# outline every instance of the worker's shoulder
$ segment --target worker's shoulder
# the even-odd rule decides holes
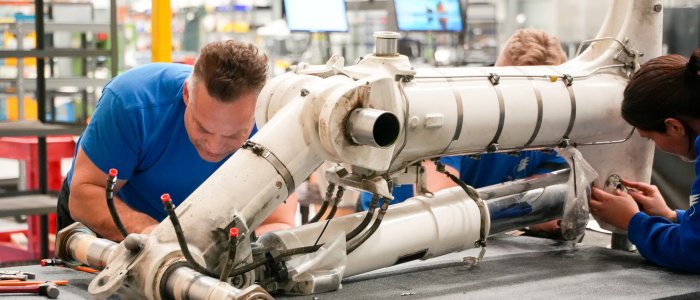
[[[192,67],[187,65],[170,63],[151,63],[131,69],[123,73],[111,80],[105,88],[105,93],[111,93],[122,102],[123,107],[128,110],[171,105],[182,101],[183,86],[185,81],[192,71]]]

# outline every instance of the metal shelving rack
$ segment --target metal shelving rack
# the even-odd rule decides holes
[[[35,89],[38,113],[38,121],[0,122],[0,136],[37,136],[39,191],[18,193],[9,198],[25,197],[29,195],[44,195],[48,198],[47,136],[54,135],[79,135],[84,129],[87,124],[57,124],[53,122],[47,122],[47,88],[56,87],[70,83],[71,86],[76,86],[75,82],[81,82],[79,86],[100,84],[107,83],[103,80],[95,79],[86,80],[82,78],[72,82],[73,78],[46,78],[45,70],[47,58],[58,57],[64,57],[83,58],[99,56],[109,56],[111,60],[110,70],[112,78],[118,74],[118,50],[117,9],[116,0],[110,0],[110,24],[61,24],[45,22],[45,5],[53,3],[40,0],[34,1],[35,21],[33,28],[36,33],[36,48],[29,50],[0,50],[0,58],[19,58],[33,57],[37,59],[36,68],[36,80],[19,79],[24,86],[35,83]],[[45,33],[56,31],[73,31],[77,32],[96,31],[108,28],[111,41],[109,50],[46,48]],[[40,216],[41,247],[41,257],[49,257],[48,234],[48,211]],[[36,214],[40,210],[33,209]],[[23,77],[20,73],[18,78]],[[17,103],[22,106],[21,102]]]

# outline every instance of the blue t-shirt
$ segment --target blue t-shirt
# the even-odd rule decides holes
[[[700,228],[700,214],[697,200],[700,195],[700,152],[700,136],[695,138],[695,151],[696,155],[695,166],[696,178],[691,188],[690,205],[689,210],[677,210],[677,224],[665,218],[656,216],[650,216],[642,212],[635,214],[628,225],[628,236],[630,241],[636,245],[640,254],[653,263],[670,269],[694,273],[700,273]]]
[[[145,213],[159,221],[163,220],[167,215],[160,200],[162,193],[169,193],[175,204],[179,204],[213,173],[226,159],[216,163],[203,161],[190,141],[185,129],[184,118],[185,106],[183,100],[183,89],[185,81],[192,71],[191,65],[155,63],[132,69],[111,80],[105,88],[88,126],[80,138],[76,147],[81,147],[93,163],[106,174],[110,168],[117,168],[119,179],[128,180],[119,193],[119,197],[133,209]],[[72,180],[72,167],[68,174],[68,183]]]
[[[481,155],[479,159],[474,159],[467,156],[459,156],[443,157],[439,160],[445,164],[454,167],[459,173],[460,180],[476,188],[487,186],[517,179],[525,178],[534,175],[548,173],[560,169],[565,168],[567,164],[564,158],[558,156],[554,153],[547,153],[539,151],[522,151],[515,155],[510,155],[498,153],[490,153]],[[413,185],[403,185],[394,188],[393,193],[394,199],[389,203],[393,204],[402,202],[414,195]],[[360,203],[363,210],[367,210],[371,201],[371,194],[364,192],[361,196]]]

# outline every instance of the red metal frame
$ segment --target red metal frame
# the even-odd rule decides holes
[[[39,186],[37,137],[0,137],[0,158],[4,158],[25,161],[26,186],[27,190],[38,190]],[[27,216],[28,230],[24,231],[28,239],[28,249],[24,250],[17,247],[4,238],[15,232],[0,232],[0,262],[25,261],[33,259],[40,259],[40,235],[39,216]],[[73,158],[75,147],[74,137],[70,136],[47,137],[48,187],[50,191],[60,191],[63,179],[61,173],[61,159],[66,158]],[[56,214],[49,214],[49,234],[56,234]],[[50,252],[53,253],[53,244],[50,243]]]

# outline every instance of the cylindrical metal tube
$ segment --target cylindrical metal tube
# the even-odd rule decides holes
[[[408,163],[427,155],[440,156],[457,154],[482,153],[489,151],[518,151],[529,148],[552,148],[559,144],[565,136],[572,142],[581,144],[597,142],[623,141],[627,138],[633,128],[622,119],[608,117],[619,115],[621,96],[625,81],[616,75],[603,73],[588,77],[576,79],[576,84],[568,86],[559,81],[554,83],[543,78],[544,74],[556,74],[570,71],[544,66],[533,66],[526,68],[503,67],[487,68],[460,68],[416,69],[415,79],[405,86],[403,95],[410,109],[410,116],[406,125],[409,130],[404,141],[400,136],[398,144],[406,143],[390,171],[394,171],[404,167],[402,161]],[[502,76],[498,85],[492,84],[487,77],[490,72]],[[507,76],[531,76],[529,79]]]
[[[480,211],[475,202],[469,198],[461,188],[457,187],[439,191],[432,197],[418,196],[391,207],[384,217],[382,222],[373,235],[347,257],[347,263],[343,276],[347,277],[414,259],[433,257],[472,247],[478,239],[481,226]],[[312,245],[326,224],[324,222],[306,225],[288,230],[270,232],[261,236],[258,241],[264,245],[281,249],[288,249]],[[357,226],[364,217],[364,212],[336,218],[328,224],[318,242],[320,244],[328,242],[339,234],[345,235],[346,231]]]
[[[488,200],[486,202],[490,213],[491,225],[490,233],[493,234],[522,228],[528,226],[548,221],[562,216],[564,205],[566,200],[567,184],[558,184],[556,185],[540,188],[521,193]]]
[[[118,244],[111,241],[86,234],[76,234],[69,239],[69,243],[77,246],[73,247],[70,247],[71,251],[71,256],[82,263],[97,268],[102,268],[106,266],[109,258],[113,251],[117,248]]]
[[[219,299],[273,299],[270,295],[257,285],[252,286],[243,290],[240,290],[227,283],[211,277],[205,276],[188,267],[182,266],[168,273],[165,285],[165,294],[168,299],[188,299],[192,300]]]
[[[435,193],[432,197],[418,196],[390,208],[381,225],[370,239],[347,257],[347,266],[344,273],[345,277],[415,259],[424,259],[470,248],[479,237],[480,223],[480,212],[475,202],[459,187],[453,187]],[[556,173],[546,175],[532,180],[506,183],[479,189],[480,194],[493,195],[502,195],[506,193],[498,189],[515,193],[500,197],[486,199],[491,222],[486,224],[489,234],[501,232],[526,226],[561,217],[565,198],[567,176]],[[309,224],[289,230],[272,232],[263,235],[257,240],[264,245],[281,249],[288,249],[310,245],[317,239],[325,224]],[[329,224],[318,243],[325,243],[341,232],[357,226],[364,217],[363,212],[335,219]],[[544,183],[553,185],[542,188]],[[406,238],[406,233],[410,233],[410,238]]]
[[[366,145],[376,147],[387,147],[391,145],[397,140],[400,130],[400,126],[398,118],[392,113],[386,111],[368,108],[358,108],[349,113],[346,123],[346,127],[348,134],[356,144]]]
[[[400,36],[400,34],[396,32],[386,31],[379,31],[374,33],[375,41],[375,51],[374,55],[379,56],[394,56],[398,55],[398,39]]]
[[[567,169],[558,170],[547,174],[530,177],[484,187],[477,189],[480,197],[485,200],[500,198],[500,197],[517,194],[531,190],[541,188],[566,182],[570,173],[570,169],[566,168]]]

